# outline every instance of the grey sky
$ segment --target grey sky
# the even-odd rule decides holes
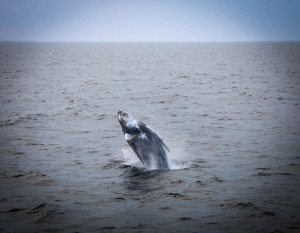
[[[0,40],[53,41],[242,41],[265,40],[300,40],[300,1],[296,0],[195,0],[105,0],[72,0],[0,0]]]

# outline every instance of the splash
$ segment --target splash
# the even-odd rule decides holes
[[[169,164],[170,170],[176,170],[185,169],[191,167],[192,163],[191,162],[181,161],[182,160],[169,159]]]
[[[171,170],[175,170],[188,168],[193,164],[190,162],[190,158],[186,152],[184,142],[181,140],[174,139],[174,140],[168,142],[168,143],[171,149],[172,148],[169,158],[169,163]]]
[[[149,166],[147,166],[140,161],[134,151],[130,147],[126,145],[127,146],[123,146],[122,150],[123,160],[123,164],[127,166],[131,166],[147,170],[147,171],[154,170],[158,170],[157,166],[155,162],[156,161],[151,161]],[[169,166],[170,170],[176,170],[188,168],[193,164],[190,162],[183,161],[179,159],[177,159],[178,157],[177,153],[175,151],[174,155],[173,153],[168,153],[167,156]]]
[[[123,146],[121,150],[122,150],[123,160],[124,158],[123,164],[125,165],[137,167],[144,167],[143,165],[134,152],[131,148],[132,147],[127,146]]]
[[[154,160],[151,160],[149,166],[147,166],[140,161],[135,153],[132,149],[132,148],[128,146],[124,146],[122,149],[123,158],[124,160],[123,164],[127,166],[131,166],[143,169],[150,171],[151,170],[156,170],[158,169]]]

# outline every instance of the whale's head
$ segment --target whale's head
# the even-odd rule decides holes
[[[120,124],[122,127],[123,131],[128,131],[125,129],[127,129],[131,130],[129,129],[139,128],[139,122],[135,119],[128,113],[121,111],[119,111],[118,114],[118,120]]]
[[[125,140],[129,143],[131,143],[135,141],[135,139],[139,138],[139,136],[143,136],[144,134],[141,135],[142,131],[141,132],[140,125],[141,123],[135,119],[128,113],[121,111],[119,111],[118,114],[118,120],[122,128],[122,130],[124,134]]]

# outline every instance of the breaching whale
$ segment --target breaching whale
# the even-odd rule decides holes
[[[140,160],[140,161],[148,167],[153,167],[157,169],[169,169],[168,159],[167,158],[167,153],[171,151],[164,142],[162,138],[152,129],[141,121],[134,119],[130,114],[125,112],[119,111],[118,114],[118,120],[122,128],[124,135],[125,140],[126,140]]]

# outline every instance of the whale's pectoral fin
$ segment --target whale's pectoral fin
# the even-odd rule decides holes
[[[162,141],[162,142],[167,151],[170,152],[170,151],[169,147],[165,144],[163,140]]]
[[[137,134],[131,134],[125,133],[124,137],[127,142],[131,142],[139,137],[139,135]]]
[[[162,136],[161,138],[158,133],[149,126],[146,125],[147,129],[153,133],[154,133],[155,137],[156,135],[157,140],[161,142],[167,151],[170,152],[170,151],[169,147],[165,144],[163,138],[162,140]]]

